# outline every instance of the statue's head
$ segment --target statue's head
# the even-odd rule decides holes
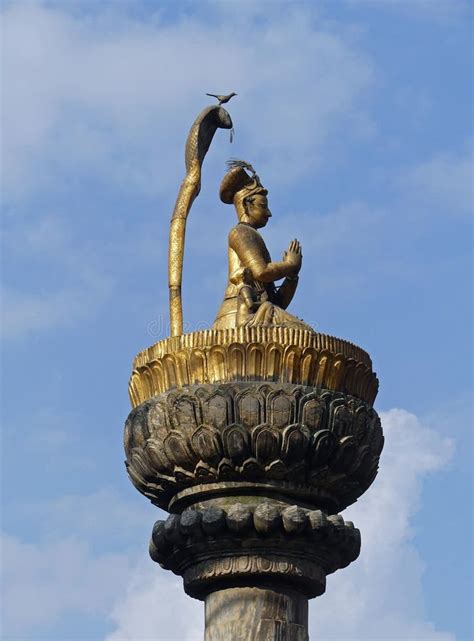
[[[230,168],[222,180],[220,188],[220,197],[223,202],[227,204],[234,204],[239,221],[244,222],[256,228],[260,228],[266,225],[271,214],[268,208],[267,191],[262,185],[258,176],[252,166],[244,161],[233,160],[228,163]]]

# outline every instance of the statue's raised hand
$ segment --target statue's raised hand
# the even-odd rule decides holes
[[[293,276],[297,275],[301,269],[302,261],[302,253],[301,246],[298,240],[294,238],[290,243],[287,251],[284,252],[283,258],[283,262],[290,267],[289,274],[287,275]]]

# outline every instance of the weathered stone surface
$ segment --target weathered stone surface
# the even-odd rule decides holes
[[[302,594],[289,590],[279,590],[275,588],[241,587],[234,587],[210,593],[206,598],[205,607],[205,620],[206,626],[205,641],[308,641],[308,600]]]
[[[376,412],[363,401],[338,392],[291,384],[244,382],[218,385],[194,385],[155,396],[132,411],[126,423],[125,434],[126,464],[131,479],[137,488],[159,506],[167,510],[175,496],[194,486],[208,486],[212,496],[211,486],[228,482],[239,483],[272,484],[280,493],[299,498],[302,503],[336,513],[356,500],[374,480],[383,443],[382,429]]]
[[[200,526],[202,518],[201,512],[192,509],[188,509],[183,511],[181,515],[179,524],[179,528],[182,534],[186,536],[189,536],[193,534],[197,534],[200,530]]]
[[[284,509],[281,514],[283,522],[284,528],[289,534],[298,533],[304,531],[307,525],[308,521],[306,512],[298,506],[291,506]]]
[[[279,528],[281,521],[281,514],[277,507],[266,501],[257,507],[254,513],[254,524],[255,528],[258,533],[267,534],[275,531]]]
[[[192,596],[203,599],[212,591],[244,584],[251,586],[278,585],[293,589],[309,598],[319,595],[325,590],[325,576],[357,559],[360,549],[360,535],[351,522],[347,524],[339,514],[328,518],[321,512],[305,510],[298,506],[281,505],[265,500],[256,505],[235,504],[225,509],[213,505],[200,509],[188,509],[180,516],[171,514],[165,522],[159,521],[154,525],[149,555],[163,567],[183,576],[185,590]],[[186,536],[182,533],[185,524]]]
[[[201,524],[204,533],[208,535],[215,536],[224,530],[226,525],[226,514],[220,507],[211,507],[203,511]]]
[[[226,523],[230,532],[237,533],[245,533],[253,526],[253,515],[248,506],[238,503],[228,508],[226,515]]]
[[[357,499],[374,480],[384,440],[378,416],[366,402],[341,392],[295,384],[248,381],[211,385],[189,385],[155,396],[134,409],[127,420],[125,432],[127,467],[131,480],[153,503],[173,513],[166,520],[155,523],[149,547],[150,557],[162,567],[182,576],[185,591],[192,597],[206,601],[206,641],[307,641],[307,600],[325,592],[327,575],[354,562],[360,552],[360,532],[336,513]]]
[[[164,535],[165,539],[171,543],[177,544],[183,542],[184,538],[179,529],[180,515],[174,514],[169,516],[164,525]]]

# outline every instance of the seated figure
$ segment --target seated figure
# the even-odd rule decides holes
[[[311,331],[311,327],[298,318],[285,311],[294,296],[302,263],[302,255],[300,243],[296,239],[291,241],[281,262],[273,262],[263,239],[257,230],[265,226],[271,216],[268,206],[267,193],[251,165],[242,161],[231,161],[229,170],[222,181],[220,189],[220,199],[227,204],[234,204],[239,222],[229,233],[228,257],[228,283],[223,301],[213,325],[214,329],[234,328],[241,326],[261,326],[278,325]],[[280,287],[276,287],[275,281],[284,279]]]
[[[255,326],[282,325],[312,331],[311,327],[288,313],[284,310],[269,302],[266,291],[263,291],[260,298],[250,271],[248,268],[243,268],[236,274],[230,278],[231,282],[237,286],[237,305],[236,326]]]

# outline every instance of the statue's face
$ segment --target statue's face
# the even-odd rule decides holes
[[[272,215],[268,207],[268,201],[266,195],[262,194],[253,195],[246,204],[246,212],[249,219],[249,224],[256,228],[260,228],[265,226]]]

